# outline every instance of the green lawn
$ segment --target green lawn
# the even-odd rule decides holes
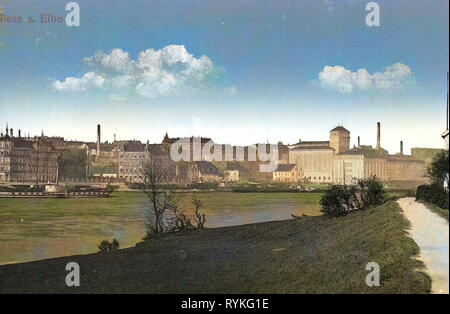
[[[331,218],[323,216],[222,228],[207,229],[163,236],[145,241],[137,246],[109,254],[91,254],[13,265],[0,266],[0,293],[10,292],[139,293],[426,293],[430,291],[431,282],[428,276],[418,270],[423,265],[412,257],[419,252],[418,246],[407,235],[408,224],[397,204],[391,201],[379,207],[351,214],[345,217]],[[81,286],[77,288],[67,288],[64,283],[66,263],[71,261],[79,263],[81,270]],[[381,269],[381,287],[367,287],[364,280],[368,272],[365,268],[368,262],[377,262]]]

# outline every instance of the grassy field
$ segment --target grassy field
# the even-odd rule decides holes
[[[337,218],[331,218],[323,216],[222,228],[207,229],[163,236],[145,241],[136,246],[110,254],[90,254],[21,264],[0,266],[0,293],[12,292],[125,293],[428,293],[431,287],[430,278],[418,270],[423,265],[412,257],[420,251],[413,240],[407,237],[408,224],[396,203],[391,201],[379,207]],[[79,263],[81,271],[81,287],[65,288],[65,265],[72,261]],[[364,280],[368,272],[365,268],[368,262],[377,262],[381,269],[381,287],[367,287]]]

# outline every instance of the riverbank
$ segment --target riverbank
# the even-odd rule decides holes
[[[292,220],[201,230],[163,236],[145,241],[133,247],[109,254],[89,254],[20,264],[0,266],[0,293],[21,292],[56,293],[269,293],[427,293],[431,286],[429,277],[417,270],[422,264],[411,257],[418,253],[418,246],[405,234],[409,225],[397,204],[391,201],[379,207],[338,218],[318,217],[308,217]],[[71,288],[65,287],[65,265],[69,262],[78,262],[81,270],[81,287]],[[365,269],[368,262],[376,262],[380,265],[381,287],[368,287],[364,280],[368,273]]]

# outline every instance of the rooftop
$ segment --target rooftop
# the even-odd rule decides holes
[[[309,150],[334,150],[334,149],[327,145],[315,145],[313,146],[298,146],[290,150],[294,151]]]
[[[331,132],[335,131],[344,132],[350,133],[349,131],[342,126],[338,126],[336,127],[329,132]]]
[[[293,170],[296,165],[294,164],[279,164],[276,169],[275,172],[289,172]]]
[[[208,161],[197,161],[196,164],[201,174],[208,175],[218,175],[218,170],[216,166],[210,162]]]

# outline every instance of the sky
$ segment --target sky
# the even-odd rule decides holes
[[[366,26],[366,1],[358,0],[245,0],[194,0],[76,1],[80,9],[80,27],[70,27],[65,24],[67,0],[32,1],[18,0],[0,0],[3,16],[22,17],[22,23],[0,22],[0,128],[4,130],[6,122],[16,130],[21,129],[23,134],[39,135],[42,129],[45,134],[86,141],[96,141],[96,124],[102,124],[102,140],[125,139],[160,142],[167,131],[170,136],[208,136],[218,143],[241,145],[266,142],[296,143],[300,140],[327,140],[332,128],[341,124],[351,132],[351,145],[356,144],[359,135],[363,144],[376,146],[376,122],[381,122],[381,144],[392,153],[398,152],[400,139],[404,141],[406,153],[412,147],[443,147],[442,133],[446,126],[446,108],[449,43],[449,2],[445,0],[400,0],[378,1],[380,12],[380,26]],[[42,13],[62,17],[62,24],[40,23]],[[36,23],[27,23],[30,16]]]

